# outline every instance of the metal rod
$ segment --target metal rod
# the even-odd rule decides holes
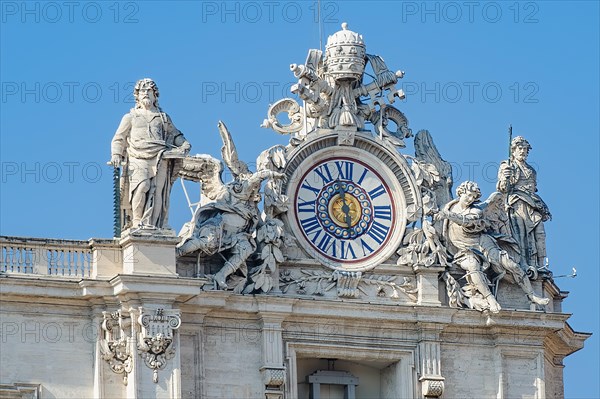
[[[120,166],[115,166],[113,170],[113,214],[114,220],[113,231],[114,237],[121,237],[121,225],[122,227],[121,218],[121,209],[120,186]]]
[[[180,179],[181,184],[188,204],[188,206],[191,212],[192,216],[194,216],[194,214],[195,210],[191,208],[196,204],[192,204],[190,199],[186,188],[184,183],[183,179]]]

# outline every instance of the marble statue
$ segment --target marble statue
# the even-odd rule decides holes
[[[366,54],[366,48],[362,36],[348,29],[347,24],[343,23],[342,29],[329,37],[326,45],[324,61],[321,57],[321,52],[317,50],[311,50],[305,65],[294,65],[290,67],[299,81],[291,90],[300,96],[308,105],[308,116],[320,118],[319,126],[324,128],[351,127],[358,129],[364,129],[365,120],[371,120],[377,117],[374,110],[374,104],[383,104],[379,95],[387,89],[393,89],[399,78],[403,76],[402,72],[395,73],[388,70],[382,58],[378,56]],[[365,86],[362,82],[367,61],[371,63],[376,75],[376,80],[370,84]],[[365,104],[361,101],[360,96],[369,96],[373,105]],[[390,99],[393,99],[393,94],[400,95],[395,89]]]
[[[223,160],[234,176],[234,181],[225,184],[221,181],[223,167],[220,161],[208,155],[201,155],[186,158],[184,167],[189,179],[192,172],[197,174],[197,178],[202,184],[202,194],[213,201],[197,209],[191,222],[180,234],[181,240],[177,250],[179,256],[198,251],[202,257],[220,254],[224,258],[225,264],[214,276],[215,288],[226,289],[228,277],[239,269],[246,275],[246,260],[257,248],[254,234],[260,219],[259,203],[261,199],[260,191],[262,182],[268,179],[282,179],[284,174],[268,169],[260,169],[254,173],[250,172],[246,163],[239,160],[236,148],[229,132],[223,123],[219,121],[219,130],[223,141],[222,154]]]
[[[123,117],[111,143],[111,163],[115,168],[124,165],[121,194],[121,207],[124,211],[123,227],[155,228],[160,229],[168,228],[168,215],[170,191],[183,157],[189,152],[191,146],[180,131],[175,127],[171,119],[158,105],[159,90],[153,80],[146,78],[138,81],[134,87],[135,107]]]
[[[412,136],[407,119],[402,112],[390,105],[397,98],[404,99],[404,92],[395,88],[397,81],[405,75],[402,71],[393,72],[389,70],[381,56],[367,54],[363,36],[348,29],[347,23],[342,23],[342,29],[328,37],[324,55],[321,50],[310,49],[304,65],[293,64],[289,67],[298,81],[290,90],[304,101],[304,107],[300,107],[295,100],[289,98],[283,99],[271,106],[262,127],[269,127],[282,134],[291,134],[304,129],[305,134],[316,128],[354,130],[367,130],[364,123],[372,123],[380,137],[400,148],[405,147],[403,139]],[[367,64],[371,67],[375,75],[370,83],[363,83]],[[277,114],[286,112],[290,123],[284,126],[277,118]],[[294,136],[291,141],[296,146],[303,138]]]
[[[526,274],[514,260],[509,257],[508,252],[502,249],[498,243],[498,239],[492,236],[489,231],[489,223],[486,217],[486,209],[490,202],[502,200],[502,196],[493,194],[491,200],[481,205],[477,203],[481,196],[481,192],[477,184],[469,180],[460,184],[456,191],[458,198],[451,201],[435,216],[435,220],[443,220],[443,234],[446,239],[448,248],[454,258],[454,263],[460,266],[466,273],[466,279],[470,288],[480,294],[487,303],[489,310],[494,313],[499,312],[501,308],[490,289],[488,280],[484,271],[491,266],[493,271],[503,277],[507,274],[522,288],[531,302],[540,305],[546,305],[550,299],[536,296]]]
[[[497,190],[508,195],[507,205],[512,235],[519,245],[522,262],[521,268],[533,267],[543,268],[545,264],[546,252],[546,236],[543,222],[551,220],[551,215],[547,206],[537,193],[537,181],[535,169],[526,162],[531,146],[527,140],[518,135],[511,142],[510,159],[502,162],[499,169],[498,175]]]
[[[283,179],[268,178],[265,184],[263,193],[264,197],[262,214],[256,229],[256,235],[258,264],[249,270],[249,284],[244,288],[243,293],[266,293],[272,290],[279,291],[278,283],[279,279],[279,264],[285,260],[282,250],[285,238],[283,221],[279,217],[289,210],[289,198],[282,194],[282,187]],[[280,145],[276,145],[262,152],[256,160],[257,169],[263,171],[270,170],[274,172],[283,173],[286,164],[285,147]]]

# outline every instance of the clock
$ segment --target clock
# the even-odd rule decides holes
[[[363,271],[373,268],[390,257],[400,245],[407,223],[407,207],[418,199],[407,162],[397,152],[378,142],[376,138],[366,134],[356,133],[353,146],[337,145],[337,132],[313,140],[292,154],[286,173],[288,174],[287,194],[291,199],[291,206],[287,216],[289,226],[302,248],[321,263],[332,268],[350,271]]]

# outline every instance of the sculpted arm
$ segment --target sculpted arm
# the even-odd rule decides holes
[[[115,167],[120,166],[122,162],[126,152],[127,146],[127,140],[130,134],[132,126],[132,118],[130,113],[124,115],[116,132],[113,138],[111,145],[111,159],[110,163]]]
[[[498,174],[497,190],[503,193],[506,193],[510,191],[510,185],[515,184],[513,176],[512,168],[507,161],[503,161],[500,165],[499,169]]]
[[[183,151],[187,154],[191,148],[191,144],[187,141],[182,132],[177,129],[174,125],[170,117],[167,115],[168,124],[167,125],[168,132],[167,133],[173,137],[173,145],[177,147]]]
[[[268,179],[280,179],[284,178],[285,174],[269,170],[259,170],[251,175],[248,179],[248,182],[252,185],[260,184],[263,180]]]
[[[466,228],[471,231],[482,231],[485,229],[486,225],[485,221],[483,217],[483,213],[480,209],[476,208],[472,208],[466,213],[458,213],[445,209],[441,211],[438,215],[439,218],[447,219],[461,226]]]
[[[180,132],[178,136],[176,136],[174,142],[175,146],[179,147],[188,153],[191,148],[191,145],[185,138],[181,132]]]

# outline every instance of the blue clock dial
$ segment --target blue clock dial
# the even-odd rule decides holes
[[[324,160],[310,167],[306,173],[300,177],[294,198],[294,207],[297,224],[305,240],[318,255],[343,264],[364,263],[379,253],[392,235],[396,217],[392,191],[386,181],[374,167],[355,159],[341,157]]]

